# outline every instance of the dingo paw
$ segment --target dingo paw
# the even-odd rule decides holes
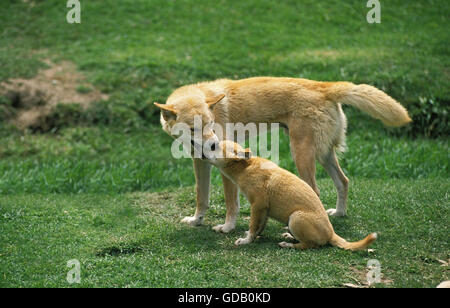
[[[329,216],[333,216],[338,217],[346,216],[346,213],[341,211],[339,211],[336,209],[329,209],[326,211]]]
[[[249,238],[239,238],[239,239],[235,241],[235,244],[236,246],[248,244],[251,242]]]
[[[234,230],[235,226],[234,225],[225,223],[226,224],[221,224],[213,227],[213,230],[219,233],[228,233],[233,230]]]
[[[282,237],[286,239],[292,240],[296,239],[292,236],[292,234],[288,232],[285,233],[284,234],[283,232]]]
[[[279,246],[283,248],[291,248],[294,246],[292,245],[294,244],[285,242],[281,242],[277,244],[279,245]]]
[[[193,216],[194,217],[186,217],[181,220],[181,223],[185,223],[191,226],[199,226],[203,224],[203,220],[204,219]]]

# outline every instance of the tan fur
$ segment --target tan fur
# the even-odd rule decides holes
[[[250,228],[245,238],[238,239],[235,244],[239,245],[251,243],[264,229],[268,216],[287,225],[294,238],[300,242],[299,244],[279,243],[283,247],[291,247],[301,249],[313,248],[328,244],[353,251],[366,249],[376,238],[376,233],[371,234],[361,241],[351,243],[336,235],[321,202],[309,185],[290,172],[273,164],[272,168],[262,168],[262,164],[267,164],[267,160],[257,157],[250,158],[249,149],[245,150],[239,145],[230,141],[222,141],[219,146],[224,158],[217,157],[208,159],[212,164],[216,166],[237,185],[250,202],[251,206]]]
[[[200,114],[204,126],[213,121],[225,128],[225,123],[279,123],[289,130],[292,155],[301,178],[307,182],[319,196],[319,192],[315,180],[315,161],[318,160],[333,180],[338,192],[336,208],[327,211],[330,215],[341,216],[346,215],[346,204],[348,189],[348,180],[339,166],[335,151],[343,151],[345,147],[345,136],[347,121],[340,104],[353,105],[390,126],[401,126],[411,121],[405,109],[385,93],[369,85],[357,85],[347,82],[323,82],[294,78],[256,77],[239,80],[223,79],[181,87],[171,94],[165,105],[156,105],[162,109],[161,123],[165,131],[169,133],[174,124],[181,122],[193,126],[193,117]],[[227,227],[217,226],[214,230],[226,232],[233,229],[238,211],[237,190],[231,183],[225,183],[225,200],[227,207]],[[197,206],[197,212],[204,213],[206,200],[202,200]],[[213,137],[212,131],[205,131],[203,137],[203,142]],[[201,195],[205,196],[208,186],[197,187]],[[195,225],[200,221],[194,217],[184,220]]]
[[[450,281],[444,281],[440,283],[436,288],[450,288]]]

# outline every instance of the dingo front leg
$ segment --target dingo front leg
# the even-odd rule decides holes
[[[240,205],[239,204],[239,191],[237,186],[230,180],[226,176],[222,175],[224,189],[226,208],[227,211],[226,214],[225,224],[221,224],[214,227],[213,228],[216,232],[227,233],[231,231],[235,228]]]
[[[251,243],[264,229],[266,225],[268,218],[268,202],[264,199],[251,203],[251,207],[250,226],[249,231],[246,232],[246,238],[239,238],[235,243],[235,245],[242,245]]]
[[[209,198],[210,182],[211,166],[209,163],[205,162],[200,159],[193,159],[194,169],[196,181],[196,192],[197,196],[196,209],[195,213],[193,217],[186,217],[180,221],[183,223],[186,223],[192,226],[197,226],[203,224],[204,215],[209,206]]]

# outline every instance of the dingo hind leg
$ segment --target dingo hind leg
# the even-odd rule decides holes
[[[311,129],[308,129],[307,127],[294,124],[289,126],[289,132],[291,153],[299,173],[300,178],[307,182],[310,186],[316,193],[319,197],[320,193],[317,186],[315,177],[316,169],[315,160],[316,162],[316,152],[315,148],[314,135]]]
[[[290,232],[286,232],[281,235],[284,239],[294,241],[292,240],[296,240],[295,239],[291,233]]]
[[[347,209],[347,203],[348,187],[349,181],[343,172],[339,165],[335,151],[332,147],[329,152],[323,157],[319,159],[319,163],[321,164],[332,179],[335,185],[337,192],[337,198],[336,209],[328,209],[327,212],[330,216],[345,216]]]
[[[317,246],[311,245],[309,245],[305,243],[295,243],[280,242],[278,245],[282,248],[292,248],[302,250],[311,249],[309,248],[314,248]]]
[[[279,246],[283,248],[292,248],[304,250],[306,249],[319,247],[327,243],[329,238],[332,231],[327,223],[324,224],[317,220],[318,216],[313,213],[308,213],[297,211],[290,215],[289,220],[289,229],[294,238],[300,242],[295,244],[291,243],[283,242],[279,243]]]

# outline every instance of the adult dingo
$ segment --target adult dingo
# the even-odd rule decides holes
[[[172,128],[176,123],[184,123],[190,127],[193,135],[195,130],[202,130],[202,143],[213,149],[218,143],[219,139],[211,127],[213,122],[224,127],[228,123],[277,123],[288,130],[291,150],[300,178],[307,182],[319,197],[319,192],[315,179],[315,163],[317,159],[333,180],[337,190],[337,198],[336,209],[328,209],[327,214],[335,216],[345,216],[347,207],[348,180],[338,164],[336,152],[345,150],[346,119],[340,104],[351,105],[382,121],[386,125],[395,127],[404,125],[411,121],[405,108],[385,93],[372,86],[363,84],[358,85],[348,82],[323,82],[294,78],[266,77],[255,77],[241,80],[223,79],[184,86],[174,91],[164,104],[154,104],[161,109],[161,123],[164,130],[173,137]],[[181,221],[192,225],[199,225],[203,223],[204,216],[209,204],[210,164],[201,158],[193,158],[196,181],[197,197],[196,211],[193,217],[186,217]],[[239,208],[238,189],[228,178],[222,175],[227,213],[225,223],[214,227],[214,231],[226,233],[234,229]],[[194,116],[201,116],[201,127],[194,127]],[[234,139],[229,136],[224,135],[222,139]]]

